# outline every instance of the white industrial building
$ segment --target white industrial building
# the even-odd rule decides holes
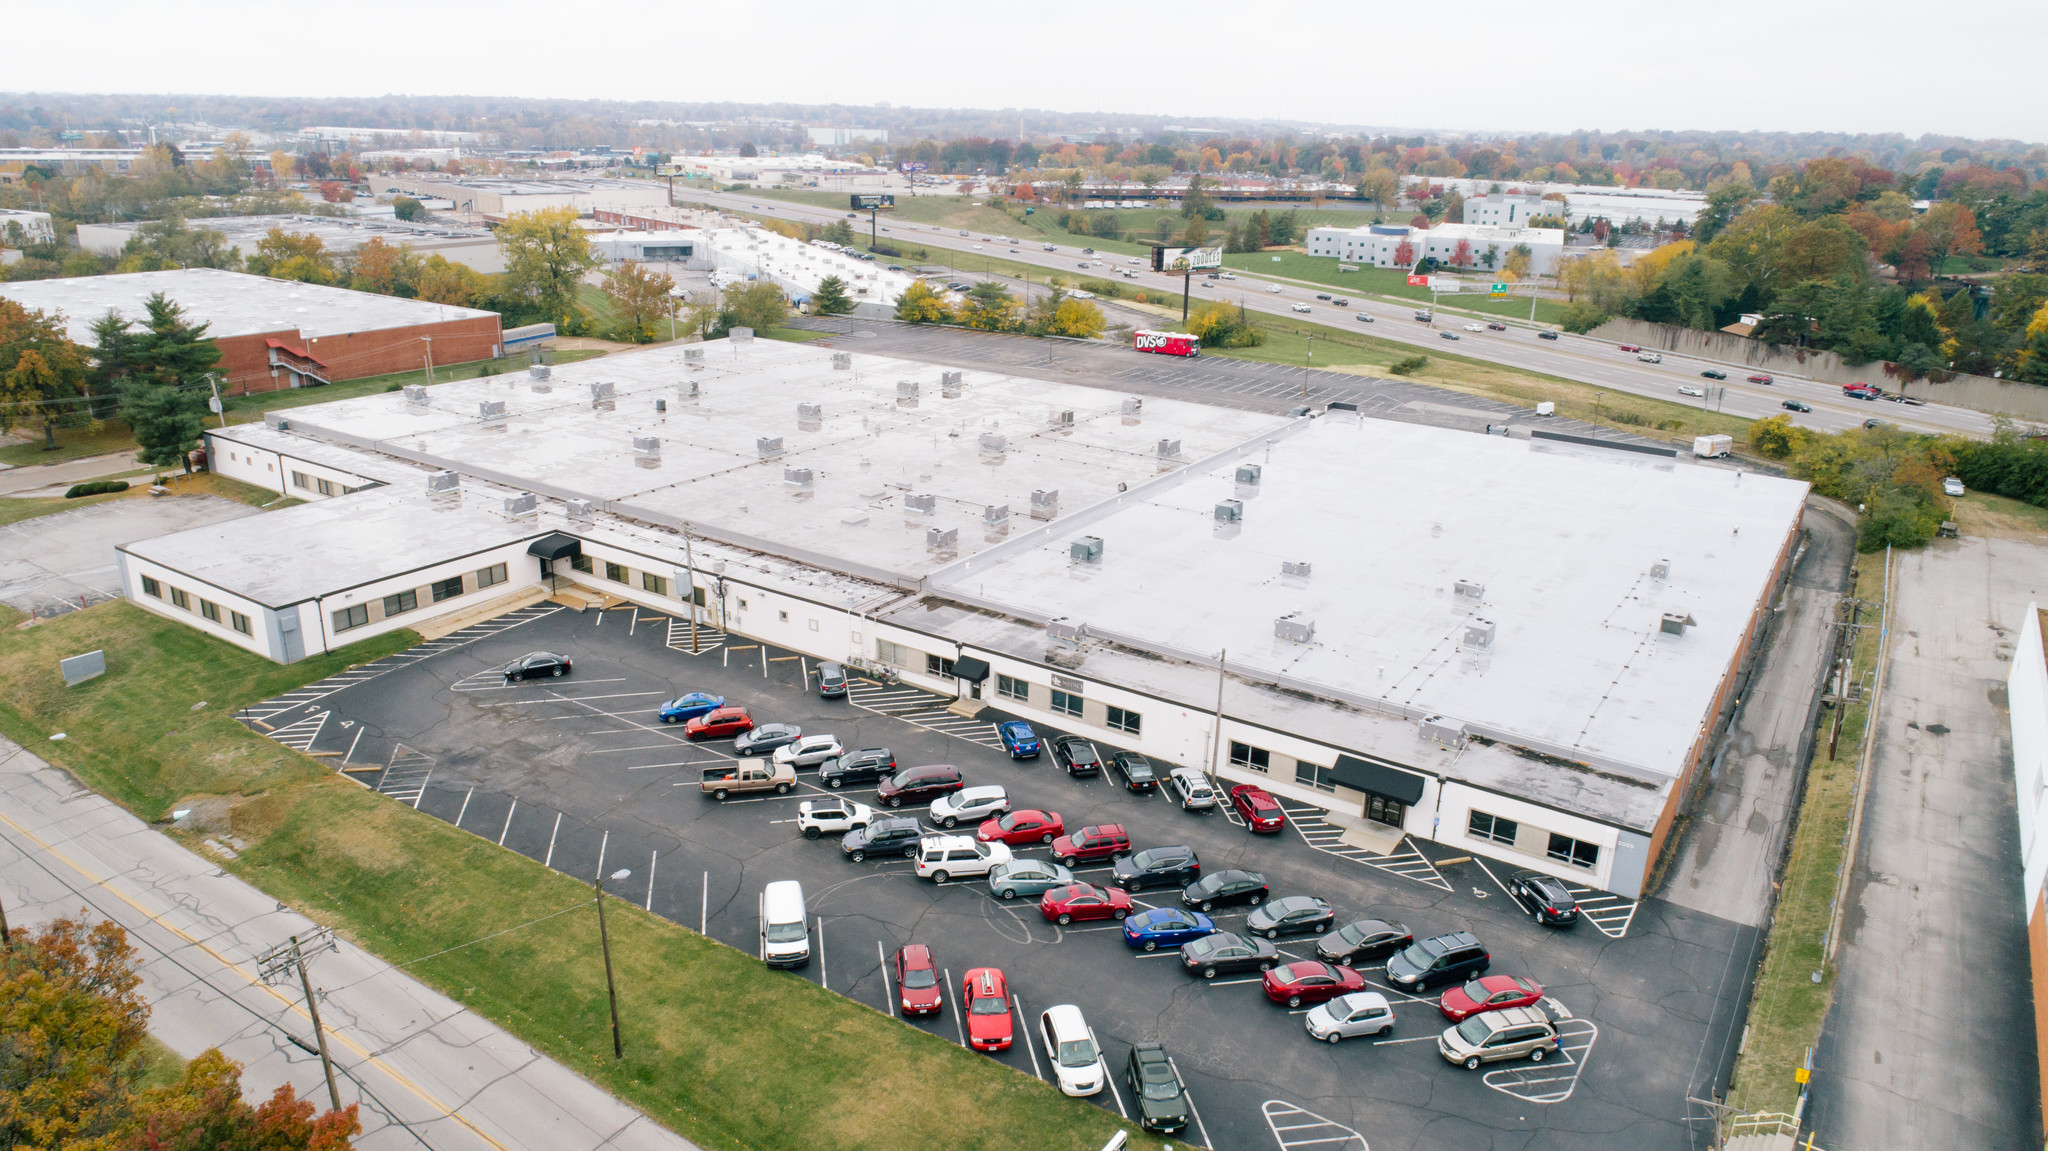
[[[1632,896],[1640,892],[1794,555],[1806,485],[1655,456],[1377,421],[1340,410],[1298,419],[796,345],[737,340],[616,355],[517,378],[486,378],[292,409],[266,426],[209,432],[212,466],[311,503],[123,546],[118,557],[133,602],[275,659],[293,659],[563,581],[790,651],[898,673],[904,682],[1320,806],[1384,854],[1408,835]]]
[[[893,173],[869,167],[852,160],[837,160],[817,154],[746,156],[731,155],[677,156],[674,162],[680,174],[724,184],[733,184],[755,187],[777,187],[882,188],[902,185],[902,181]]]
[[[916,279],[906,273],[890,271],[877,260],[867,260],[835,247],[792,239],[759,227],[709,228],[690,235],[702,238],[699,252],[689,257],[693,266],[713,271],[715,280],[765,279],[780,285],[793,303],[804,304],[827,276],[837,276],[846,284],[849,297],[857,304],[857,314],[880,319],[893,318],[895,303]]]
[[[346,256],[376,238],[391,246],[408,248],[423,258],[435,254],[485,273],[503,272],[504,264],[496,239],[488,229],[437,223],[400,222],[387,204],[375,215],[332,216],[299,214],[196,218],[184,221],[188,228],[221,232],[227,246],[244,259],[256,255],[259,245],[274,228],[288,234],[316,236],[329,253]],[[81,223],[78,227],[79,247],[97,254],[118,256],[145,223]]]
[[[812,126],[807,128],[810,145],[818,147],[842,147],[865,143],[887,144],[889,135],[888,129],[852,127],[824,127]]]
[[[1334,257],[1340,262],[1387,268],[1405,268],[1431,257],[1448,264],[1457,259],[1460,240],[1466,244],[1472,270],[1482,272],[1503,267],[1510,252],[1517,246],[1528,246],[1531,258],[1530,273],[1541,276],[1553,274],[1566,246],[1563,229],[1447,223],[1426,230],[1405,225],[1373,224],[1350,228],[1318,227],[1308,230],[1305,246],[1309,255]]]
[[[6,246],[10,242],[10,226],[20,230],[22,243],[49,243],[55,237],[51,213],[31,210],[0,208],[0,246]]]

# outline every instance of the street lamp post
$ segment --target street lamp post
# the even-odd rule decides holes
[[[623,1058],[621,1034],[617,1009],[615,985],[604,908],[603,884],[606,877],[600,876],[597,882],[597,904],[610,1014],[611,1033],[613,1039],[615,1058]],[[632,874],[631,869],[619,869],[607,877],[614,881],[622,881]]]

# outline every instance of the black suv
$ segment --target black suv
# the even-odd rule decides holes
[[[821,698],[841,698],[846,696],[848,691],[848,678],[842,665],[834,662],[824,662],[819,665],[816,673],[818,680],[818,692]]]
[[[1540,923],[1553,926],[1570,927],[1576,923],[1580,914],[1575,898],[1564,881],[1547,874],[1526,871],[1515,874],[1508,886],[1509,893],[1536,917]]]
[[[1128,1057],[1126,1080],[1140,1113],[1141,1125],[1146,1130],[1170,1133],[1179,1132],[1188,1125],[1189,1108],[1178,1076],[1161,1044],[1141,1043],[1133,1046]]]
[[[1455,982],[1485,972],[1490,965],[1490,956],[1477,938],[1470,932],[1455,932],[1425,939],[1392,956],[1386,966],[1387,979],[1398,991],[1419,992],[1431,987]]]
[[[1268,892],[1268,886],[1262,874],[1235,869],[1210,874],[1184,888],[1181,897],[1182,904],[1190,908],[1206,912],[1219,905],[1243,903],[1255,906],[1264,900]]]
[[[917,819],[906,817],[875,818],[866,828],[856,829],[845,834],[841,842],[842,851],[852,862],[860,862],[870,855],[881,856],[899,854],[906,858],[915,858],[920,840],[925,833]]]
[[[1184,886],[1200,878],[1201,866],[1197,853],[1189,846],[1176,845],[1149,848],[1116,860],[1114,868],[1114,882],[1125,891],[1136,891],[1149,886]]]
[[[851,784],[875,784],[895,773],[896,763],[892,752],[885,748],[871,748],[856,751],[823,761],[820,765],[819,781],[834,789]]]
[[[1052,741],[1055,762],[1075,777],[1100,775],[1102,766],[1101,756],[1092,743],[1079,737],[1064,734]]]
[[[1111,763],[1122,777],[1128,790],[1137,793],[1150,793],[1156,791],[1159,785],[1159,774],[1145,756],[1132,752],[1118,751],[1111,756]]]

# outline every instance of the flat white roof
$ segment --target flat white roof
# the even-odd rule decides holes
[[[92,324],[111,310],[136,323],[146,318],[146,300],[159,291],[183,307],[188,318],[207,323],[209,336],[226,337],[297,329],[307,338],[497,316],[492,312],[213,269],[176,270],[0,283],[0,295],[30,308],[63,313],[69,339],[90,346]]]
[[[863,260],[847,254],[785,237],[760,228],[720,228],[699,233],[713,253],[716,267],[767,276],[783,283],[788,290],[808,296],[826,276],[837,276],[848,285],[848,295],[857,302],[893,304],[916,280],[905,272],[890,272],[883,262]]]
[[[309,234],[318,237],[330,251],[349,252],[379,236],[391,245],[434,244],[465,240],[492,241],[492,233],[488,229],[456,227],[444,224],[400,222],[388,217],[338,217],[298,214],[190,218],[185,221],[188,228],[221,232],[233,246],[253,248],[275,227],[289,234]],[[132,235],[144,226],[143,222],[88,226]]]

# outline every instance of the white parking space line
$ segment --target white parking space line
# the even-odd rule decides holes
[[[956,1025],[956,1033],[960,1046],[967,1049],[968,1043],[964,1035],[963,1005],[955,999],[951,1013]],[[944,972],[944,981],[940,989],[942,1010],[944,1010],[948,999],[952,994],[952,978],[949,967]]]
[[[1018,1021],[1017,1042],[1022,1043],[1030,1057],[1034,1075],[1042,1079],[1044,1078],[1037,1055],[1036,1049],[1031,1040],[1031,1030],[1027,1022],[1023,1005],[1020,997],[1013,997],[1013,1007]]]
[[[1522,905],[1514,898],[1507,888],[1481,858],[1474,856],[1472,860],[1488,877],[1505,897],[1518,907]]]
[[[664,744],[648,745],[638,745],[631,747],[612,749],[596,749],[585,752],[586,755],[612,754],[648,750],[668,750],[679,746],[690,746],[679,739]],[[581,736],[625,733],[640,730],[636,728],[628,728],[576,733]]]
[[[1261,1111],[1281,1151],[1313,1146],[1331,1151],[1370,1151],[1364,1136],[1349,1127],[1282,1100],[1268,1100],[1262,1104]]]
[[[1452,886],[1426,857],[1410,845],[1411,841],[1404,837],[1400,843],[1406,848],[1391,855],[1381,855],[1341,842],[1348,829],[1325,820],[1321,809],[1290,801],[1281,801],[1292,827],[1309,846],[1322,853],[1350,860],[1448,892],[1453,890]],[[1226,805],[1224,810],[1234,817],[1235,811]]]
[[[1372,1046],[1408,1044],[1419,1042],[1435,1042],[1441,1037],[1437,1035],[1425,1035],[1414,1037],[1395,1039],[1377,1039],[1372,1042]]]
[[[708,871],[704,871],[702,893],[700,899],[700,936],[708,936],[706,925],[708,921]]]
[[[1640,903],[1620,896],[1567,884],[1578,903],[1582,916],[1609,937],[1619,939],[1625,937]]]
[[[517,799],[515,796],[508,811],[503,828],[497,842],[498,846],[503,846],[504,842],[517,807]]]
[[[1176,1078],[1201,1137],[1201,1146],[1208,1147],[1214,1146],[1209,1137],[1203,1120],[1183,1077],[1179,1071],[1176,1063],[1169,1054],[1167,1061]]]
[[[563,817],[563,813],[558,812],[557,818],[554,824],[544,862],[544,867],[551,867],[552,856]]]
[[[591,700],[660,696],[667,693],[660,691],[649,691],[645,692],[633,692],[611,693],[574,697],[551,694],[541,698],[480,703],[475,705],[479,707],[510,707],[546,703],[578,703]],[[630,722],[619,716],[596,709],[591,709],[625,722]]]
[[[1493,1089],[1534,1103],[1547,1104],[1562,1102],[1570,1098],[1585,1067],[1591,1050],[1598,1038],[1598,1027],[1588,1019],[1569,1019],[1557,1024],[1561,1045],[1556,1062],[1528,1063],[1500,1068],[1484,1074],[1483,1081]]]
[[[463,819],[466,814],[466,810],[474,793],[475,788],[472,786],[466,793],[457,817],[453,824],[457,829],[461,828]]]
[[[1101,1055],[1099,1060],[1103,1073],[1105,1085],[1110,1092],[1116,1104],[1120,1114],[1127,1122],[1130,1116],[1116,1084],[1116,1080],[1110,1069],[1106,1055]],[[1098,1050],[1101,1045],[1097,1042]]]
[[[651,853],[648,877],[648,885],[644,909],[651,912],[651,906],[656,870],[658,862],[658,850]]]
[[[818,936],[818,956],[821,988],[829,990],[827,975],[824,943],[825,939],[822,916],[816,916],[816,928]]]
[[[545,683],[535,683],[523,681],[505,682],[502,673],[494,670],[487,670],[472,675],[451,685],[450,690],[467,693],[475,692],[520,690],[537,687],[546,687]],[[578,685],[589,684],[627,682],[627,677],[609,677],[605,678],[580,678],[575,681]]]
[[[877,940],[878,961],[881,974],[885,1001],[885,1007],[891,1017],[895,1018],[895,1009],[896,997],[889,973],[887,959],[884,944],[881,940]]]

